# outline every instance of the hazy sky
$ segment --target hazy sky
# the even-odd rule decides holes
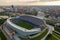
[[[24,5],[60,5],[60,1],[51,1],[51,2],[36,2],[36,0],[0,0],[0,7],[1,5],[23,5],[24,6]],[[26,2],[26,1],[30,1],[30,2]],[[35,1],[35,2],[31,2],[31,1]],[[39,0],[37,0],[37,1],[39,1]],[[24,2],[25,1],[25,2]]]
[[[19,1],[26,2],[36,1],[40,1],[38,0],[0,0],[1,2],[6,1],[10,2],[14,1],[18,1],[17,2]]]

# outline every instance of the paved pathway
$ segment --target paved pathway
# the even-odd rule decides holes
[[[49,29],[47,35],[46,33],[45,37],[44,37],[40,40],[45,40],[45,39],[48,35],[48,34],[52,32],[52,26],[51,25],[47,25],[48,29]]]
[[[53,36],[57,39],[59,40],[59,38],[54,35],[51,36]]]
[[[59,34],[60,34],[60,32],[54,31],[55,32]]]

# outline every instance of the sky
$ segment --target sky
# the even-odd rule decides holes
[[[41,6],[39,5],[60,5],[60,1],[56,1],[44,2],[36,2],[36,0],[4,0],[0,0],[0,6],[2,6],[7,5],[5,6],[12,5],[18,5],[27,6],[25,5],[30,6],[28,5],[32,6],[33,4],[33,6],[37,5]],[[37,0],[38,1],[40,0]],[[34,1],[34,2],[33,3],[33,1]]]
[[[14,2],[12,1],[19,2],[17,1],[26,2],[36,1],[40,1],[38,0],[0,0],[2,3],[3,1],[7,2],[5,1],[10,2]]]

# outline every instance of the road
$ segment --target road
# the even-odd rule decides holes
[[[53,29],[53,26],[46,24],[49,30],[47,34],[46,33],[45,37],[44,37],[40,40],[45,40],[49,33],[52,33]]]
[[[52,32],[54,29],[54,27],[50,25],[46,24],[46,25],[48,28],[48,33],[40,40],[45,40],[49,33],[53,33]],[[44,17],[39,17],[40,19],[44,19]]]

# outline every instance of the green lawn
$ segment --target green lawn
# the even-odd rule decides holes
[[[60,32],[60,26],[58,26],[54,27],[55,30],[59,32]]]
[[[25,22],[19,22],[21,23],[17,23],[17,25],[24,28],[29,29],[29,30],[33,28],[33,26]]]
[[[52,34],[54,35],[60,39],[60,35],[59,35],[55,33]]]
[[[48,20],[45,20],[47,24],[54,26],[55,26],[56,22]]]
[[[26,38],[18,37],[22,40],[28,40]]]
[[[47,28],[42,34],[35,38],[31,39],[32,40],[40,40],[47,34],[48,30]]]
[[[45,40],[59,40],[57,38],[59,38],[60,39],[60,36],[57,34],[56,33],[49,34]],[[55,35],[53,36],[53,35]],[[56,36],[54,37],[54,36]],[[56,38],[56,37],[58,37]]]
[[[5,36],[4,35],[0,29],[0,36],[1,40],[7,40]],[[0,19],[0,27],[6,20],[7,19],[2,19],[4,18]]]
[[[60,32],[60,28],[56,27],[54,27],[55,30],[59,32]]]
[[[0,29],[0,36],[1,40],[7,40],[7,39],[4,35]]]
[[[4,18],[0,19],[0,27],[6,20],[7,19],[2,19]]]
[[[53,34],[49,34],[46,38],[45,40],[59,40],[57,39],[53,36],[51,35]]]

